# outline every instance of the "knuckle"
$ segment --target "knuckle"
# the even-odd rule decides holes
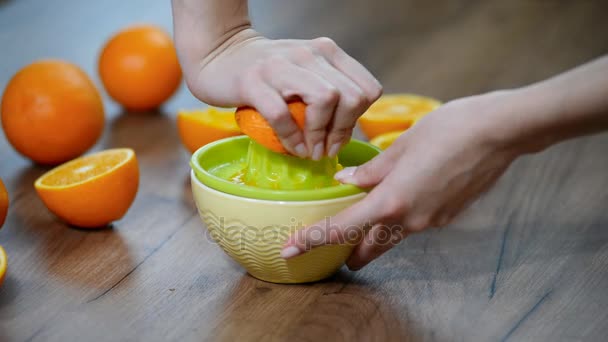
[[[327,138],[327,145],[329,146],[333,145],[337,143],[344,144],[346,144],[352,135],[352,129],[350,130],[344,129],[340,129],[336,130],[335,127],[329,134]]]
[[[421,217],[415,217],[408,220],[407,225],[408,230],[415,232],[419,232],[427,228],[431,225],[431,223],[429,218],[424,216],[419,216]]]
[[[349,95],[342,98],[343,102],[343,106],[349,111],[358,110],[363,108],[369,106],[370,103],[368,99],[362,91],[352,91]]]
[[[377,81],[373,82],[375,83],[372,87],[370,91],[370,97],[369,102],[371,103],[375,101],[381,97],[383,93],[383,88],[381,84]]]
[[[248,80],[259,78],[263,69],[264,66],[262,62],[255,62],[244,70],[242,78]]]
[[[272,55],[265,59],[263,63],[263,71],[266,72],[272,72],[278,68],[282,68],[284,66],[288,63],[287,59],[283,56],[279,55]]]
[[[302,141],[302,137],[300,132],[296,130],[293,130],[285,134],[284,138],[283,136],[283,141],[287,143],[288,144],[292,144],[290,145],[295,146],[295,144],[300,142]]]
[[[341,142],[345,141],[352,136],[352,133],[353,129],[351,128],[333,127],[329,137],[332,142]]]
[[[383,224],[379,224],[374,226],[371,236],[375,244],[373,246],[373,250],[380,250],[392,237],[392,233],[391,228],[387,225]]]
[[[315,60],[315,57],[313,52],[309,47],[305,46],[300,46],[292,48],[290,56],[296,63],[301,64],[306,64],[310,63]]]
[[[316,93],[314,97],[316,102],[326,105],[334,103],[336,103],[340,97],[340,93],[337,89],[333,87],[327,86]]]
[[[386,164],[380,161],[378,156],[370,161],[356,168],[354,176],[360,179],[368,179],[377,182],[384,173],[386,166]],[[374,202],[376,202],[380,205],[378,207],[382,209],[386,209],[386,212],[381,212],[380,215],[390,217],[394,211],[407,210],[407,204],[404,199],[394,196],[386,199],[385,196],[377,192],[373,192],[368,196],[375,198]],[[390,211],[386,203],[390,201],[399,201],[399,208],[390,208]],[[397,205],[397,203],[392,203],[393,207]]]
[[[381,216],[389,220],[397,220],[403,216],[405,212],[407,207],[405,201],[401,198],[397,196],[391,196],[383,201],[381,208],[382,212],[381,211]],[[368,170],[369,173],[373,172],[373,170]]]
[[[375,174],[374,169],[374,167],[368,163],[363,165],[356,168],[354,176],[356,177],[360,177],[367,178]],[[380,207],[384,208],[384,205]],[[372,196],[371,194],[370,197]],[[383,216],[385,215],[380,215]]]
[[[265,119],[266,119],[271,126],[277,126],[284,123],[286,116],[285,116],[283,111],[282,110],[279,106],[268,106],[264,114]]]
[[[321,124],[319,123],[315,125],[308,125],[306,128],[306,135],[311,141],[315,141],[322,140],[324,137],[326,133],[325,127]]]
[[[330,118],[329,113],[321,112],[315,112],[306,116],[305,131],[314,133],[317,132],[323,136],[326,134],[328,122]]]
[[[336,52],[338,48],[337,44],[331,38],[325,37],[321,37],[313,40],[313,46],[319,51],[323,53],[330,54],[332,54]]]

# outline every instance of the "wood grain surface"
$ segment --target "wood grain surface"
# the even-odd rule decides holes
[[[458,221],[443,230],[432,230],[413,236],[358,273],[343,271],[322,283],[289,286],[266,283],[250,277],[206,238],[203,224],[196,215],[188,183],[188,154],[179,142],[175,125],[176,110],[202,106],[183,85],[179,93],[157,113],[126,114],[106,97],[107,126],[103,137],[93,150],[126,146],[135,149],[141,166],[141,188],[130,212],[109,230],[85,231],[68,227],[49,213],[35,194],[32,182],[46,170],[17,155],[0,132],[0,175],[11,194],[11,209],[0,239],[9,256],[9,272],[0,292],[0,341],[248,341],[271,340],[334,341],[606,341],[608,327],[608,134],[570,141],[516,162],[494,189],[473,205]],[[521,86],[550,76],[608,52],[608,2],[603,0],[575,1],[494,0],[490,1],[358,0],[252,0],[250,7],[257,29],[272,37],[308,38],[328,35],[374,72],[389,92],[416,92],[446,100],[496,89]],[[0,90],[18,69],[41,57],[67,58],[83,67],[99,85],[95,66],[100,47],[113,31],[133,22],[152,22],[171,29],[169,0],[42,1],[38,0],[0,0]]]

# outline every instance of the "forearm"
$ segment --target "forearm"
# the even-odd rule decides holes
[[[608,56],[601,58],[549,79],[511,92],[510,117],[504,117],[501,123],[511,134],[514,139],[514,143],[520,147],[523,153],[535,152],[567,139],[608,130]]]
[[[203,63],[205,58],[210,55],[237,33],[249,29],[251,25],[248,14],[247,0],[172,0],[173,17],[176,46],[183,64],[187,66]]]

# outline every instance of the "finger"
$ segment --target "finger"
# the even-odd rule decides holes
[[[393,168],[404,151],[396,146],[392,149],[390,148],[384,151],[366,163],[357,167],[348,167],[335,174],[334,178],[342,183],[352,184],[364,188],[372,187],[380,183]]]
[[[308,152],[304,140],[303,134],[291,116],[288,107],[283,98],[275,89],[271,87],[263,80],[259,69],[253,69],[244,76],[241,80],[241,93],[246,104],[254,108],[261,113],[275,131],[285,149],[292,154],[302,157],[308,157]],[[257,85],[252,87],[252,84]]]
[[[325,37],[312,40],[312,43],[315,49],[321,54],[337,69],[354,81],[363,91],[367,97],[369,102],[372,103],[380,97],[382,93],[382,87],[379,81],[361,64],[345,52],[334,42],[330,39]]]
[[[303,134],[310,157],[319,161],[325,152],[325,143],[327,127],[330,121],[339,98],[339,92],[333,85],[315,73],[300,66],[283,61],[275,61],[272,69],[265,74],[265,80],[286,99],[292,98],[297,95],[307,104],[305,125]]]
[[[281,253],[281,256],[286,259],[299,255],[313,248],[329,244],[336,244],[355,243],[363,237],[365,232],[382,218],[381,202],[379,196],[371,193],[366,197],[354,205],[344,210],[333,217],[327,217],[323,220],[296,232],[290,236]]]
[[[328,157],[335,157],[338,153],[342,145],[347,142],[350,138],[358,117],[364,113],[371,103],[365,95],[362,89],[356,83],[334,67],[323,58],[317,57],[311,62],[300,66],[315,72],[324,78],[333,85],[338,91],[340,95],[334,114],[330,123],[326,141],[327,151]]]
[[[365,237],[355,248],[346,263],[350,270],[358,270],[370,263],[372,261],[380,256],[406,238],[409,233],[401,224],[394,225],[376,224],[372,228],[365,236]]]

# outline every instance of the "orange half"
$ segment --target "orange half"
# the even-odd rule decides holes
[[[9,204],[9,197],[6,189],[1,179],[0,180],[0,227],[1,229],[5,221],[7,215]]]
[[[209,108],[205,110],[183,111],[178,112],[177,119],[177,125],[180,138],[184,146],[192,153],[193,153],[201,147],[211,142],[222,139],[242,134],[236,121],[234,115],[234,111],[230,111],[213,108]]]
[[[423,116],[439,107],[442,103],[435,99],[428,97],[410,94],[394,94],[383,96],[372,105],[358,120],[359,126],[368,139],[372,139],[381,134],[397,131],[404,131],[410,127]]]
[[[49,210],[66,222],[77,227],[90,228],[105,227],[110,223],[123,217],[131,205],[137,193],[139,182],[139,169],[134,150],[124,148],[122,149],[111,149],[75,159],[50,170],[35,181],[34,186],[39,196]]]
[[[8,265],[8,259],[5,251],[1,245],[0,247],[0,286],[1,286],[4,280]]]
[[[392,132],[386,133],[379,135],[372,139],[370,141],[371,144],[378,147],[383,150],[385,150],[392,145],[399,136],[405,132],[406,131],[395,131],[397,132]]]

